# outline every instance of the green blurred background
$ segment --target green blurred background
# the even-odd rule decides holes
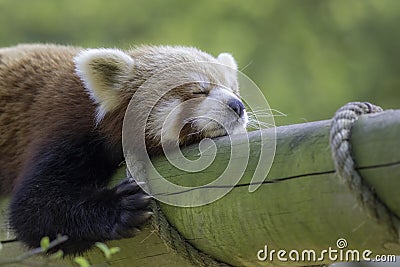
[[[88,47],[116,47],[127,48],[141,44],[169,44],[195,46],[214,55],[226,51],[234,55],[241,69],[262,89],[271,107],[289,115],[277,118],[277,125],[296,123],[330,118],[338,107],[349,101],[369,101],[387,108],[400,108],[400,63],[398,50],[400,46],[400,0],[301,0],[296,1],[274,0],[208,0],[196,1],[174,0],[126,0],[116,1],[94,0],[80,1],[74,0],[0,0],[0,46],[8,46],[26,42],[42,42],[77,45]]]

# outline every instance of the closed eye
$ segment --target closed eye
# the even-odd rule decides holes
[[[207,95],[210,93],[206,91],[195,91],[197,92],[193,92],[193,94],[200,95]]]

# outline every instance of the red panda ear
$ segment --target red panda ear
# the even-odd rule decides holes
[[[77,55],[74,59],[76,72],[83,82],[92,100],[99,105],[97,111],[97,120],[100,121],[106,113],[111,111],[119,105],[121,99],[120,90],[122,89],[122,85],[132,73],[134,66],[134,60],[127,54],[117,49],[90,49],[88,50],[84,50]]]
[[[220,63],[229,67],[235,70],[237,70],[238,69],[237,64],[235,60],[231,54],[227,53],[222,53],[218,55],[217,59]]]

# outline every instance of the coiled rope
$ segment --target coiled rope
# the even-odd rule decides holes
[[[352,126],[359,117],[364,114],[376,113],[383,111],[381,107],[365,102],[351,102],[340,108],[335,114],[332,120],[330,132],[330,145],[333,159],[336,171],[342,181],[346,184],[349,189],[356,197],[358,202],[365,210],[369,216],[379,223],[387,225],[390,231],[399,238],[400,234],[400,220],[379,198],[374,191],[362,178],[356,169],[356,165],[352,155],[351,142],[350,144]],[[207,254],[200,251],[187,241],[169,222],[156,201],[152,201],[151,208],[154,214],[151,219],[151,223],[167,246],[186,259],[195,266],[231,266],[218,261]]]
[[[232,266],[225,263],[220,262],[213,258],[209,255],[201,251],[196,248],[184,238],[176,228],[172,225],[170,223],[165,215],[162,211],[159,205],[155,200],[151,200],[150,205],[150,209],[152,210],[153,214],[150,219],[150,223],[157,232],[161,239],[163,240],[167,247],[185,259],[194,266],[205,267],[227,267]],[[128,179],[132,179],[132,182],[135,182],[130,171],[126,167],[126,175]]]
[[[380,107],[366,102],[352,102],[345,105],[338,110],[333,117],[330,132],[330,145],[336,171],[342,181],[346,184],[349,189],[356,197],[358,202],[364,209],[370,217],[374,219],[378,223],[383,224],[388,226],[391,233],[399,240],[400,220],[379,198],[375,191],[363,179],[356,169],[356,165],[352,155],[352,150],[350,141],[351,137],[351,130],[354,123],[361,115],[381,112],[384,110]]]
[[[171,225],[159,206],[155,201],[152,201],[151,208],[154,214],[151,219],[151,223],[153,227],[157,230],[161,238],[166,244],[168,247],[183,257],[195,266],[199,266],[203,267],[208,266],[222,266],[226,267],[231,265],[220,262],[213,258],[209,255],[201,251],[196,248],[183,237],[176,228]]]

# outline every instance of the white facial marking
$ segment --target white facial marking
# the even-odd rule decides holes
[[[178,98],[173,100],[167,101],[163,103],[158,107],[156,108],[156,112],[154,116],[153,127],[151,127],[154,131],[153,136],[162,136],[163,141],[177,141],[179,136],[179,131],[180,129],[178,121],[179,115],[182,111],[182,107],[181,102]]]
[[[193,81],[194,82],[198,83],[201,88],[204,89],[208,88],[210,86],[210,82],[208,78],[204,75],[196,72],[191,74],[191,78]]]
[[[218,136],[224,134],[224,130],[218,128],[218,123],[226,127],[226,130],[233,134],[239,133],[244,131],[248,122],[248,117],[245,110],[243,116],[239,118],[231,112],[230,108],[227,103],[233,99],[240,100],[234,93],[227,89],[218,87],[211,90],[208,96],[203,101],[199,106],[196,111],[196,115],[199,119],[196,120],[196,127],[200,130],[206,132],[211,137]]]
[[[223,102],[227,102],[233,98],[239,100],[240,100],[235,94],[227,89],[222,88],[218,87],[219,88],[212,89],[210,92],[209,96]]]

